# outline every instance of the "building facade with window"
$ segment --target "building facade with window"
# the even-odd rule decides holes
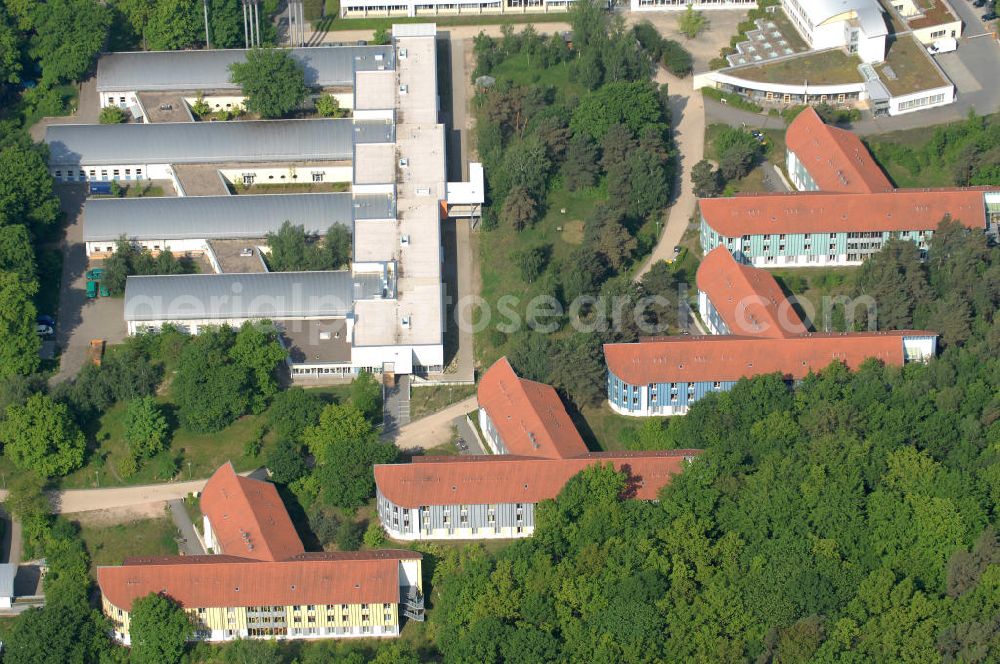
[[[707,395],[731,390],[741,378],[778,373],[787,383],[792,384],[839,361],[854,371],[870,358],[897,367],[909,361],[926,361],[936,353],[936,333],[924,331],[890,331],[853,333],[807,333],[794,336],[778,337],[733,336],[681,337],[644,340],[637,343],[606,344],[604,349],[608,370],[608,401],[613,411],[626,416],[669,416],[686,414],[691,405]]]
[[[608,464],[629,475],[633,499],[655,500],[660,489],[701,452],[697,450],[670,450],[651,452],[586,453],[572,458],[539,458],[504,455],[429,457],[415,457],[410,464],[375,465],[377,492],[377,508],[381,524],[391,538],[398,540],[501,539],[528,537],[535,531],[535,507],[541,501],[555,498],[570,479],[588,467]]]
[[[306,552],[273,485],[237,475],[228,463],[211,477],[202,495],[205,544],[215,555],[171,556],[126,559],[122,565],[98,567],[97,577],[102,596],[102,610],[112,623],[115,638],[126,645],[132,644],[131,613],[135,601],[152,593],[164,594],[177,602],[192,619],[194,640],[225,641],[241,638],[291,639],[398,636],[403,619],[423,620],[423,594],[421,576],[421,554],[412,551],[382,550],[363,552]]]
[[[987,187],[969,187],[862,193],[805,192],[785,194],[750,195],[700,200],[700,243],[705,254],[722,245],[740,261],[758,267],[795,267],[859,265],[870,255],[879,251],[891,237],[915,242],[924,251],[942,219],[948,216],[967,227],[993,234],[1000,219],[1000,189]]]
[[[58,182],[167,179],[181,199],[88,200],[84,223],[89,256],[111,253],[118,236],[151,251],[204,252],[218,273],[223,270],[212,258],[210,241],[259,239],[289,220],[318,235],[338,222],[353,231],[350,269],[325,273],[169,275],[150,279],[129,277],[126,287],[126,324],[130,334],[171,324],[195,333],[207,326],[268,319],[284,324],[306,322],[291,353],[290,372],[299,381],[347,376],[361,371],[430,374],[443,372],[445,314],[442,269],[441,221],[451,209],[449,191],[461,192],[461,205],[477,210],[483,203],[482,170],[473,168],[481,183],[447,183],[445,131],[439,120],[435,25],[429,24],[393,25],[393,44],[373,48],[333,47],[293,50],[292,54],[305,64],[309,85],[350,84],[352,118],[340,119],[202,122],[157,122],[146,124],[52,126],[46,135],[52,173]],[[222,86],[228,61],[245,57],[243,50],[218,54],[126,54],[102,59],[106,90],[113,79],[121,90],[178,90],[199,81],[206,88]],[[350,185],[350,193],[265,196],[187,196],[178,172],[186,168],[189,177],[221,178],[231,188],[303,180]],[[196,62],[205,62],[205,71],[175,71],[173,67]],[[326,282],[325,290],[316,291],[317,280]],[[145,78],[142,63],[152,63]]]
[[[554,499],[573,476],[595,464],[609,464],[630,476],[633,498],[653,500],[664,485],[700,452],[696,450],[677,450],[650,452],[590,453],[555,390],[550,386],[519,378],[505,357],[485,371],[478,388],[480,426],[492,455],[414,457],[412,463],[375,465],[378,516],[383,527],[394,540],[478,539],[505,539],[531,536],[535,526],[535,507],[541,500]]]
[[[145,93],[156,96],[154,101],[159,101],[165,93],[177,93],[176,99],[190,106],[197,95],[214,110],[229,110],[244,103],[240,86],[231,81],[230,65],[246,61],[247,49],[212,49],[203,50],[120,52],[103,54],[97,62],[96,86],[100,107],[113,106],[130,109],[137,119],[145,119],[149,115],[145,106],[153,97],[144,99]],[[353,46],[288,48],[289,55],[303,67],[306,85],[311,89],[332,91],[343,108],[352,108],[354,77],[356,71],[379,71],[393,68],[394,51],[391,45]],[[181,108],[169,110],[183,113]]]

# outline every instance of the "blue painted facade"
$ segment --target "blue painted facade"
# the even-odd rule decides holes
[[[684,414],[691,405],[708,394],[730,390],[737,383],[734,381],[674,382],[664,382],[645,385],[633,385],[621,380],[609,369],[607,379],[608,401],[615,411],[625,415],[640,416],[664,416]]]
[[[784,233],[745,235],[738,237],[727,237],[716,232],[701,214],[700,239],[702,249],[706,254],[718,246],[723,244],[739,261],[756,266],[856,265],[861,263],[869,255],[880,251],[884,243],[894,237],[915,242],[924,254],[934,233],[930,230],[921,230],[892,232],[868,231],[823,233]]]

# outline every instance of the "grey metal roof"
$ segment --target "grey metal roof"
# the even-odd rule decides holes
[[[45,141],[50,147],[50,166],[199,163],[350,160],[352,156],[353,122],[349,119],[317,119],[313,120],[288,120],[97,125],[51,125],[46,128]]]
[[[354,210],[354,219],[368,220],[391,219],[395,219],[396,215],[395,195],[387,194],[360,194],[354,196],[353,204]]]
[[[360,195],[354,198],[350,192],[340,193],[200,196],[184,197],[87,199],[83,209],[83,241],[112,241],[123,235],[134,240],[157,239],[168,240],[261,238],[272,232],[277,232],[285,221],[304,228],[307,234],[323,235],[331,225],[338,224],[353,230],[354,209],[380,215],[373,218],[387,218],[392,204],[391,197],[383,195]]]
[[[226,49],[222,50],[207,50],[143,52],[125,52],[104,54],[97,63],[97,92],[230,90],[239,88],[230,82],[229,66],[233,63],[245,61],[246,49]],[[353,86],[353,72],[395,68],[393,46],[323,46],[291,49],[291,55],[303,65],[307,85],[317,87]]]
[[[391,143],[395,142],[395,126],[393,122],[379,121],[356,121],[354,124],[354,142],[363,144],[374,143]]]
[[[352,275],[350,271],[318,271],[314,272],[284,272],[244,274],[208,274],[128,277],[125,290],[124,315],[126,321],[161,321],[259,319],[281,319],[311,317],[339,317],[351,312],[355,300],[381,297],[382,277],[376,274]]]
[[[12,563],[0,564],[0,597],[14,597],[14,582],[17,571],[17,565]]]

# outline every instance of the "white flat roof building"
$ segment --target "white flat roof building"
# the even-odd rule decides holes
[[[886,41],[888,30],[883,10],[878,0],[782,0],[782,6],[809,46],[815,50],[842,47],[853,53],[857,53],[864,63],[882,62],[886,55]]]
[[[330,220],[353,228],[353,259],[350,271],[330,272],[193,275],[128,278],[124,310],[130,334],[171,323],[195,332],[206,325],[239,324],[247,320],[272,318],[288,329],[314,324],[335,332],[336,342],[318,328],[317,335],[337,353],[310,346],[310,330],[295,329],[296,359],[290,362],[293,375],[350,374],[362,369],[400,373],[435,372],[443,370],[445,314],[442,272],[441,220],[447,210],[449,191],[464,190],[462,200],[481,204],[484,195],[482,165],[474,164],[472,183],[447,183],[445,131],[438,119],[435,25],[414,24],[394,27],[394,43],[386,60],[394,62],[395,69],[356,72],[354,118],[334,125],[337,156],[346,155],[351,164],[352,193],[269,197],[251,211],[240,212],[241,206],[252,205],[256,196],[241,196],[232,206],[225,196],[180,202],[132,203],[127,210],[116,201],[90,203],[102,239],[121,229],[130,236],[165,234],[242,238],[274,228],[283,215],[315,232]],[[268,122],[244,123],[223,123],[269,129]],[[329,215],[315,205],[329,200]],[[174,132],[191,127],[196,123],[178,123]],[[132,215],[149,217],[131,225]],[[101,148],[114,155],[114,144]],[[170,225],[171,215],[185,218]],[[332,138],[317,138],[318,146]]]

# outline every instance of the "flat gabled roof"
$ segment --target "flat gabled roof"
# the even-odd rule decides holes
[[[128,52],[103,54],[97,63],[97,92],[238,90],[239,86],[230,82],[230,64],[246,61],[246,49],[216,49],[207,50]],[[306,84],[312,87],[352,86],[355,71],[392,70],[395,65],[394,48],[390,45],[380,46],[326,46],[289,49],[292,56],[304,66]]]
[[[124,315],[126,321],[162,321],[254,319],[278,319],[312,317],[342,317],[351,312],[355,301],[380,297],[382,293],[382,279],[380,275],[367,273],[354,275],[349,271],[318,271],[314,272],[284,272],[241,274],[201,274],[128,277],[125,290]]]

